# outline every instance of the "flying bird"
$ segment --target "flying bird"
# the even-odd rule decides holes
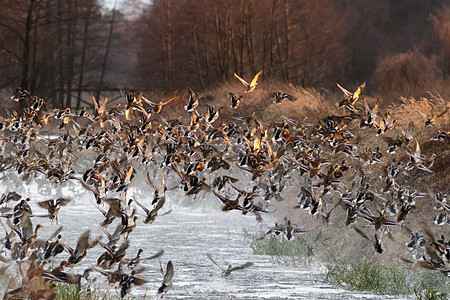
[[[222,272],[221,276],[223,277],[227,277],[231,275],[231,272],[238,270],[241,270],[249,267],[253,265],[253,263],[252,262],[248,262],[242,265],[240,265],[236,267],[232,267],[232,266],[230,263],[226,269],[225,269],[222,267],[213,259],[211,254],[207,253],[207,256],[211,262],[219,268]]]
[[[250,93],[256,88],[257,82],[257,81],[259,77],[262,73],[262,70],[255,75],[250,84],[235,73],[234,74],[234,75],[237,79],[241,81],[241,82],[247,89],[246,93]]]

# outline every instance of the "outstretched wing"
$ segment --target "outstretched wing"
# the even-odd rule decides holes
[[[347,98],[351,98],[353,95],[354,94],[350,92],[337,83],[336,83],[339,89],[344,93]]]
[[[164,254],[164,250],[161,250],[155,254],[149,257],[143,259],[148,260],[149,260],[157,258],[163,255]]]
[[[144,210],[147,215],[150,215],[151,213],[149,209],[148,209],[136,200],[133,201],[138,205]]]
[[[150,215],[152,215],[158,212],[163,206],[165,202],[165,197],[162,197],[157,203],[155,207],[150,213]]]
[[[259,77],[262,73],[262,70],[258,72],[254,77],[250,84],[250,87],[255,87],[257,85],[257,81]]]
[[[207,256],[211,262],[223,271],[225,271],[225,269],[224,269],[213,259],[211,254],[209,253],[207,253]]]
[[[230,269],[230,272],[237,270],[244,269],[249,267],[253,265],[253,262],[248,262],[244,264],[239,266],[233,267]]]
[[[53,199],[49,199],[51,200],[41,201],[39,201],[38,204],[39,206],[45,209],[47,209],[48,205],[50,201],[53,201]]]
[[[247,87],[250,85],[243,79],[235,73],[234,74],[234,75],[237,79],[241,81],[241,83],[245,85]]]
[[[366,82],[365,82],[359,86],[358,87],[355,92],[354,92],[352,96],[353,101],[352,105],[353,104],[359,99],[359,96],[364,89],[366,85]]]
[[[156,186],[152,180],[150,176],[149,172],[147,172],[147,183],[153,188],[155,192],[159,190],[157,188]]]
[[[431,119],[432,122],[436,120],[438,118],[442,116],[448,112],[449,108],[447,107],[444,111],[439,114],[438,114]]]
[[[169,261],[166,268],[166,272],[164,276],[162,284],[165,285],[169,285],[169,284],[172,280],[174,273],[173,265],[171,261]]]

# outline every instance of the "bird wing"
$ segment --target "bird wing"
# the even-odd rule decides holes
[[[155,207],[155,209],[154,207],[150,213],[152,215],[158,212],[163,206],[165,202],[165,197],[162,197],[157,203]]]
[[[149,214],[151,213],[149,209],[144,206],[136,200],[133,201],[138,205],[144,210],[147,215],[151,215]]]
[[[359,86],[358,87],[355,92],[354,92],[352,96],[353,101],[352,105],[353,104],[359,99],[359,96],[364,89],[366,85],[365,81],[364,83]]]
[[[351,98],[353,95],[354,94],[350,92],[337,83],[336,83],[339,89],[344,93],[347,98]]]
[[[448,112],[449,108],[447,106],[446,110],[445,110],[439,114],[438,114],[431,119],[431,121],[434,121],[438,118],[442,116]]]
[[[173,263],[170,261],[169,261],[166,268],[166,272],[163,278],[163,280],[162,284],[169,285],[169,284],[172,280],[174,274]]]
[[[76,248],[75,247],[74,256],[76,257],[79,255],[83,254],[89,243],[90,234],[90,230],[88,230],[79,237]]]
[[[141,278],[133,276],[132,275],[133,283],[138,286],[141,285],[142,285],[148,282],[148,280]]]
[[[377,98],[376,102],[372,110],[372,114],[376,114],[379,106],[380,104],[380,100],[381,99]]]
[[[149,172],[147,172],[147,182],[154,190],[155,191],[159,190],[157,189],[155,184],[154,183],[151,178]]]
[[[162,105],[163,105],[163,106],[169,103],[175,99],[177,98],[175,97],[173,97],[171,98],[165,102],[159,104]]]
[[[222,203],[226,203],[227,200],[230,200],[228,199],[226,199],[226,198],[219,194],[214,190],[213,191],[213,192],[219,199]]]
[[[244,264],[239,266],[233,267],[230,269],[230,272],[237,270],[244,269],[249,267],[253,265],[253,262],[248,262]]]
[[[149,257],[143,259],[148,260],[149,260],[157,258],[163,255],[164,254],[164,250],[161,250],[155,254]]]
[[[48,205],[50,201],[53,201],[53,199],[49,199],[51,200],[41,201],[39,201],[38,204],[41,208],[47,209]]]
[[[144,97],[140,98],[145,101],[144,102],[153,107],[157,106],[158,104],[155,103],[151,101]]]
[[[359,228],[355,226],[354,229],[356,232],[364,238],[370,241],[372,240],[367,236],[365,232],[364,232]]]
[[[164,174],[162,174],[162,178],[161,185],[159,191],[159,196],[163,195],[165,191],[166,188],[165,183],[165,179]]]
[[[102,111],[106,110],[105,109],[108,98],[106,97],[104,101],[102,103],[99,109]]]
[[[56,237],[61,231],[63,227],[61,226],[56,230],[55,231],[48,239],[48,241],[49,241]]]
[[[255,75],[250,84],[251,89],[252,88],[256,86],[257,85],[257,81],[259,77],[262,74],[262,70],[260,71]]]
[[[241,81],[241,83],[245,85],[247,87],[250,85],[243,79],[235,73],[234,74],[234,75],[237,79]]]
[[[64,198],[60,198],[58,199],[59,201],[61,206],[64,206],[68,204],[71,200],[72,199]]]
[[[194,99],[196,98],[196,94],[195,93],[192,89],[188,88],[189,93],[191,98]]]
[[[213,259],[211,254],[209,253],[207,253],[207,256],[212,263],[221,269],[221,271],[225,271],[225,269],[224,269]]]
[[[130,166],[130,168],[127,173],[125,177],[124,182],[129,182],[131,179],[131,177],[133,173],[133,166]]]
[[[99,111],[99,107],[97,102],[94,96],[92,96],[92,98],[94,105],[95,111],[98,112]]]

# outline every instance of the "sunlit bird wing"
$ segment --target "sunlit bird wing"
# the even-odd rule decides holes
[[[254,77],[250,84],[249,91],[249,92],[254,90],[256,88],[257,82],[257,81],[259,77],[262,73],[262,71],[259,71]]]
[[[237,79],[241,81],[241,83],[245,85],[246,87],[250,87],[249,86],[248,82],[247,82],[235,73],[234,74],[234,75]]]
[[[351,98],[353,95],[352,93],[347,90],[337,83],[336,84],[340,90],[344,93],[347,98]]]

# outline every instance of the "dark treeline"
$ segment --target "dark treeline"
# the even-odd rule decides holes
[[[229,80],[235,72],[249,76],[262,69],[265,78],[274,78],[304,86],[327,86],[337,80],[351,82],[370,80],[376,72],[378,66],[385,58],[408,52],[412,56],[422,55],[428,60],[425,64],[437,63],[435,71],[447,77],[449,70],[449,40],[450,8],[444,8],[444,1],[373,1],[369,0],[351,1],[323,0],[319,1],[256,0],[156,0],[140,18],[142,45],[139,56],[142,78],[156,87],[177,88],[187,84],[204,87],[212,83]],[[438,56],[431,62],[433,56]]]
[[[437,79],[446,79],[450,74],[450,7],[446,7],[444,0],[353,1],[327,0],[316,1],[296,0],[154,0],[139,14],[133,17],[127,16],[120,10],[105,12],[96,0],[0,0],[0,88],[12,90],[20,87],[49,100],[54,107],[81,106],[85,91],[98,97],[102,91],[121,88],[146,90],[157,89],[168,91],[189,86],[195,89],[203,88],[232,79],[234,72],[248,78],[263,69],[263,78],[293,83],[305,87],[330,87],[337,81],[346,84],[370,81],[385,90],[394,88],[403,93],[412,93],[411,86],[417,89],[427,89]]]
[[[96,0],[1,0],[0,5],[0,67],[1,71],[0,80],[0,88],[20,88],[25,89],[48,100],[53,107],[73,107],[81,105],[83,91],[88,91],[98,96],[102,90],[107,89],[118,82],[107,82],[107,72],[114,70],[111,54],[121,44],[125,41],[123,30],[125,20],[119,11],[115,11],[104,13]]]

